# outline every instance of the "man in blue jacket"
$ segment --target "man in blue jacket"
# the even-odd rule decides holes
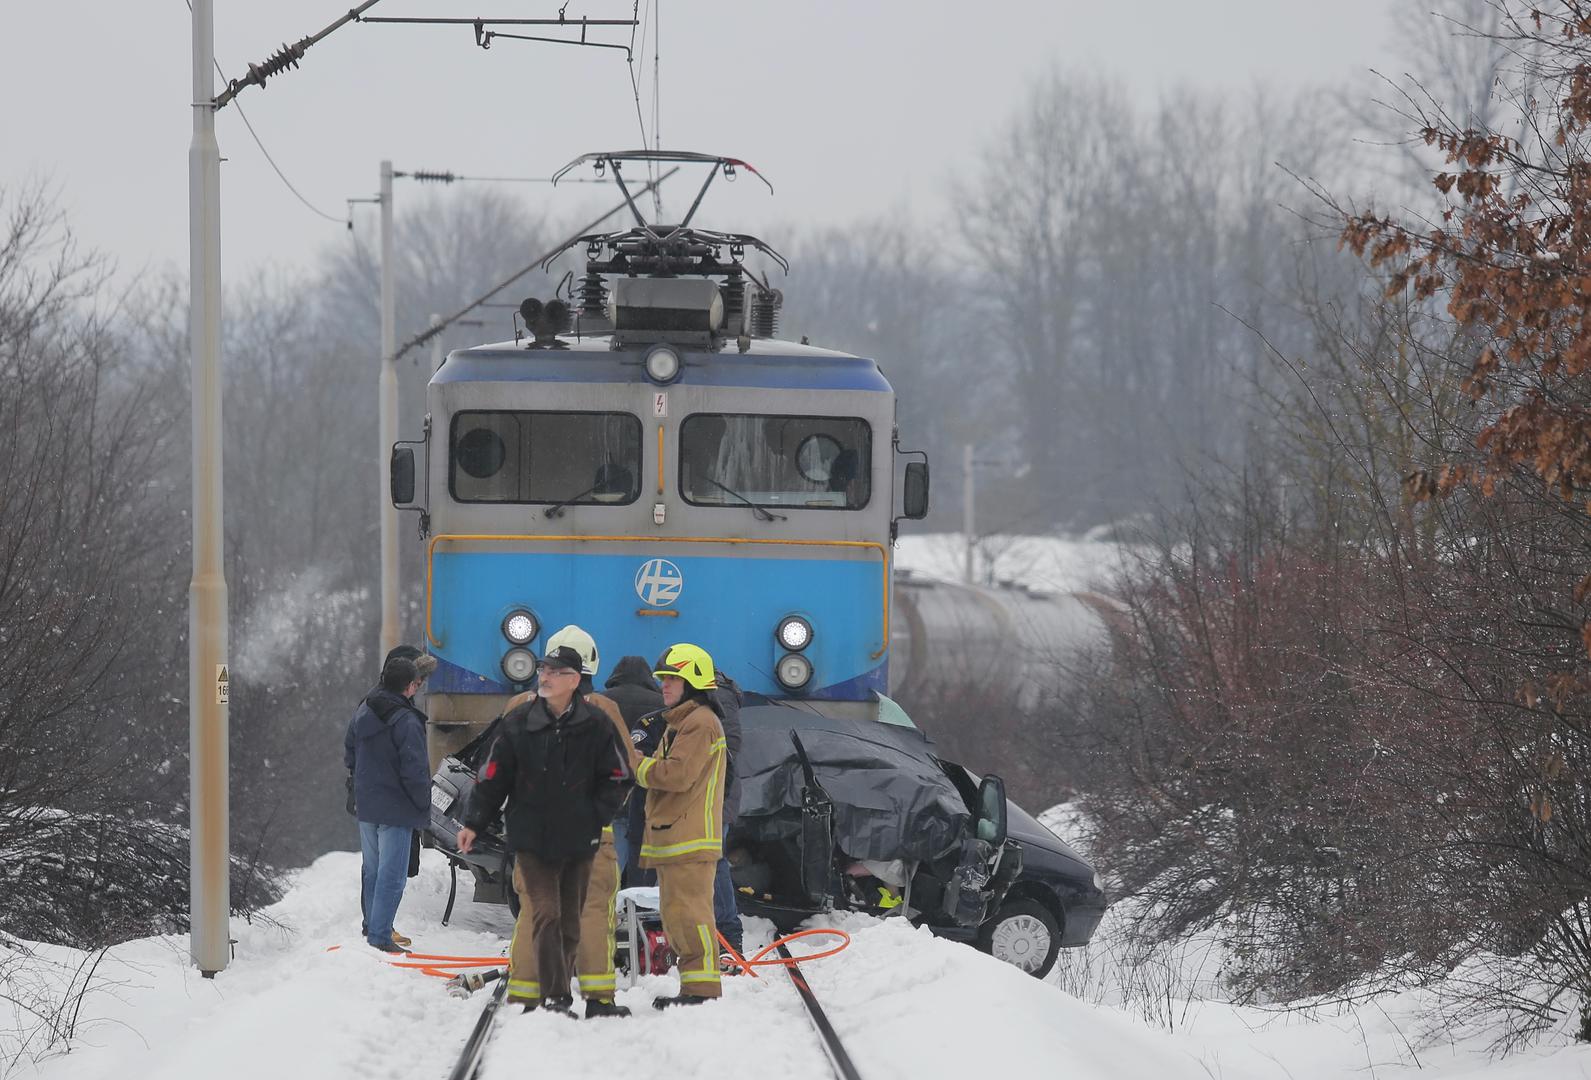
[[[393,922],[405,887],[412,832],[425,827],[429,817],[430,774],[426,749],[425,717],[410,701],[424,683],[414,660],[397,656],[384,665],[380,686],[369,694],[358,708],[345,736],[345,763],[354,776],[354,795],[362,848],[362,894],[368,944],[387,953],[403,951],[393,940]]]

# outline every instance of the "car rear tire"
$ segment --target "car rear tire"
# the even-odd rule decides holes
[[[1054,915],[1040,903],[1025,899],[1012,899],[1003,904],[995,916],[980,927],[977,940],[980,949],[1041,979],[1047,976],[1053,968],[1060,947],[1061,935],[1059,925]]]

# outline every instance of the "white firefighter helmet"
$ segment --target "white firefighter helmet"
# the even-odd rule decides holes
[[[564,646],[572,648],[580,655],[582,662],[582,674],[595,678],[599,669],[599,658],[596,644],[591,635],[576,625],[570,624],[548,638],[547,649],[550,652]]]

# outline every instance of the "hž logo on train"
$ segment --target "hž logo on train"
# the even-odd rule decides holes
[[[658,607],[667,607],[677,600],[682,590],[683,576],[678,566],[666,559],[656,558],[643,563],[635,576],[635,589],[641,600],[649,606]]]

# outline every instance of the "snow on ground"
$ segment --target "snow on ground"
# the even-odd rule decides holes
[[[807,976],[866,1079],[968,1075],[1115,1078],[1414,1077],[1522,1080],[1591,1076],[1591,1047],[1552,1045],[1496,1063],[1472,1046],[1409,1046],[1411,1001],[1396,1000],[1334,1015],[1275,1014],[1207,1001],[1170,1001],[1163,1009],[1174,1030],[1144,1022],[1144,1001],[1125,993],[1109,1004],[1111,977],[1100,971],[1082,980],[1074,963],[1042,983],[972,950],[895,921],[844,915],[835,920],[853,935],[853,945],[838,957],[807,964]],[[82,1007],[71,1053],[41,1055],[38,1041],[19,1054],[16,1012],[0,1009],[0,1075],[20,1079],[300,1080],[446,1076],[485,999],[453,1000],[438,979],[393,967],[358,939],[358,854],[333,852],[297,874],[286,897],[252,925],[236,921],[237,960],[215,980],[203,980],[189,965],[184,937],[156,937],[117,946],[100,963]],[[619,995],[637,1013],[632,1019],[591,1022],[505,1010],[482,1077],[489,1080],[521,1076],[671,1078],[728,1069],[772,1080],[826,1077],[829,1069],[794,990],[782,973],[770,970],[762,979],[727,979],[721,1003],[660,1014],[646,1007],[651,995],[674,992],[675,979],[658,975]],[[490,956],[503,950],[510,927],[505,909],[460,900],[452,927],[440,927],[448,876],[439,853],[426,851],[421,877],[410,882],[398,924],[428,952]],[[0,971],[9,971],[3,997],[44,978],[62,986],[87,957],[71,950],[42,947],[19,974],[19,954],[0,949]],[[769,925],[750,919],[748,945],[767,938]]]

